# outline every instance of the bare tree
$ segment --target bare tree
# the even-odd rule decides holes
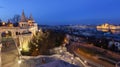
[[[20,15],[16,15],[18,14],[14,15],[15,16],[11,19],[14,24],[14,26],[18,26],[18,22],[20,21]]]
[[[20,15],[14,15],[13,19],[11,19],[15,22],[13,23],[18,23],[20,20]]]

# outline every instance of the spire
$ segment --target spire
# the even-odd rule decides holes
[[[24,13],[24,9],[21,16],[21,20],[19,21],[23,22],[26,22],[27,21]]]
[[[11,23],[10,19],[9,18],[7,23]]]
[[[32,15],[31,13],[29,19],[32,20],[34,20]]]

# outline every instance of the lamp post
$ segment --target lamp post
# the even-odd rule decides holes
[[[18,67],[22,67],[19,65],[23,62],[22,61],[19,57],[18,63]]]
[[[22,62],[21,58],[22,54],[21,56],[22,47],[21,49],[17,44],[18,44],[17,41],[19,39],[14,39],[16,48],[17,48],[18,54],[18,66],[20,67],[20,65]]]
[[[18,49],[21,51],[22,51],[22,48]]]
[[[22,48],[20,48],[18,49],[19,55],[18,59],[19,57],[18,64],[21,64],[22,61],[21,58],[22,55],[21,54]]]
[[[73,65],[73,62],[74,58],[72,56],[71,58],[71,62]]]
[[[22,59],[18,60],[18,64],[21,64],[22,60],[20,60]]]
[[[21,53],[22,49],[20,49],[22,48],[18,49],[19,53],[18,58],[18,66],[20,67],[20,65],[22,62],[21,55],[22,57]]]

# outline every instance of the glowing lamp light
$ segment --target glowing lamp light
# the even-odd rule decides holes
[[[62,53],[62,50],[60,50],[60,53]]]
[[[5,31],[5,33],[8,33],[8,31]]]
[[[37,47],[36,51],[40,50],[38,49]]]
[[[85,63],[87,63],[86,59],[84,62]]]
[[[38,47],[38,45],[34,45],[37,47]]]
[[[3,22],[2,25],[5,25],[5,22]]]
[[[21,51],[22,51],[22,48],[18,49]]]
[[[22,60],[18,60],[18,64],[21,64],[22,62]]]
[[[72,60],[75,58],[71,57]]]
[[[40,32],[42,30],[37,30]]]

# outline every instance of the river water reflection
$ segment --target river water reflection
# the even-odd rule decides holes
[[[113,33],[114,34],[120,34],[120,29],[97,29],[98,31],[109,32]]]

